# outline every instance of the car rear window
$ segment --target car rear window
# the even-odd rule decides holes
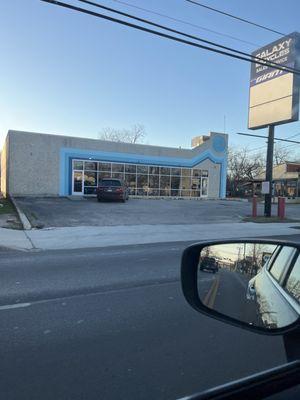
[[[300,255],[299,255],[288,278],[286,283],[286,287],[285,288],[289,293],[291,295],[300,303]]]
[[[270,272],[273,277],[279,282],[280,282],[286,268],[290,264],[295,253],[295,249],[293,247],[285,246],[283,246],[272,265],[270,269]]]
[[[103,180],[100,182],[100,186],[122,186],[121,182],[117,180]]]

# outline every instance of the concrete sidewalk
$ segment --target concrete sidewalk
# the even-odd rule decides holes
[[[296,223],[272,223],[260,224],[248,222],[250,223],[195,224],[189,225],[145,225],[113,226],[97,227],[93,226],[79,227],[51,228],[38,230],[24,231],[5,229],[0,229],[0,246],[22,250],[38,249],[43,250],[68,249],[90,248],[123,245],[141,244],[163,242],[190,241],[197,241],[213,239],[222,239],[248,237],[283,235],[289,235],[298,234],[297,230],[291,227],[300,225]]]

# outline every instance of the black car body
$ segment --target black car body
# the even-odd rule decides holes
[[[121,201],[125,202],[129,198],[128,193],[128,189],[124,182],[122,180],[118,179],[108,178],[104,178],[99,182],[99,186],[97,188],[97,197],[98,201],[105,200],[112,200]]]
[[[206,257],[200,257],[199,268],[202,271],[207,270],[205,271],[210,271],[214,273],[218,272],[218,264],[215,258],[213,257],[204,256]]]

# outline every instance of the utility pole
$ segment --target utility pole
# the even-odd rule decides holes
[[[264,215],[266,217],[271,217],[272,195],[272,191],[273,169],[273,162],[274,140],[274,125],[270,125],[268,129],[268,143],[267,150],[266,171],[266,181],[269,182],[269,193],[265,194],[265,198]]]

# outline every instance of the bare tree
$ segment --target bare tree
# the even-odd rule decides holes
[[[142,124],[135,124],[129,129],[117,129],[109,127],[103,128],[99,134],[99,139],[104,140],[118,142],[135,143],[139,143],[143,142],[144,138],[146,137],[146,133],[145,128]]]
[[[256,154],[254,155],[245,148],[239,149],[229,148],[228,153],[228,160],[227,183],[227,190],[231,196],[237,196],[243,195],[247,189],[245,185],[256,177],[263,172],[264,168],[264,164],[261,154]]]
[[[283,146],[280,144],[276,143],[274,147],[274,165],[278,165],[286,162],[287,161],[293,161],[295,158],[294,150],[289,147]]]
[[[229,148],[228,155],[228,176],[238,181],[242,181],[254,179],[258,175],[263,171],[264,165],[261,155],[251,155],[247,148],[237,149]]]

